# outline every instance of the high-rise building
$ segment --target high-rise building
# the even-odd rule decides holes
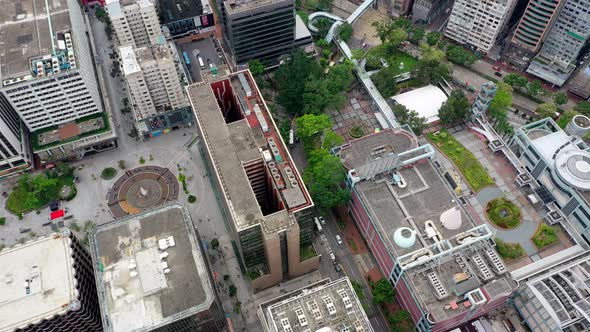
[[[295,46],[296,33],[295,0],[278,0],[274,1],[268,0],[257,1],[253,0],[240,1],[234,0],[226,0],[218,2],[222,20],[224,37],[232,53],[233,61],[239,64],[244,63],[252,59],[258,59],[262,61],[273,62],[283,55],[289,55]]]
[[[576,68],[576,62],[580,52],[590,36],[590,14],[588,10],[590,7],[590,0],[562,0],[565,2],[540,51],[528,67],[527,72],[555,85],[562,86],[567,80]]]
[[[17,114],[0,92],[0,104],[5,104],[0,107],[0,177],[11,174],[15,172],[24,170],[30,167],[32,159],[29,139],[25,128]]]
[[[406,14],[411,11],[413,4],[414,0],[393,0],[392,2],[394,10],[396,11],[398,15],[402,15]]]
[[[525,280],[521,280],[519,290],[514,299],[514,305],[522,318],[523,323],[533,332],[579,332],[590,331],[590,292],[589,288],[590,280],[590,258],[585,254],[572,259],[562,260],[552,267]]]
[[[105,6],[110,18],[114,32],[117,37],[119,46],[125,46],[130,45],[134,47],[144,47],[156,43],[162,34],[155,5],[151,0],[107,0]]]
[[[449,7],[449,0],[415,0],[412,7],[412,22],[428,25],[434,20],[444,11]]]
[[[348,205],[349,211],[373,254],[382,273],[395,288],[398,301],[411,315],[418,331],[449,331],[505,305],[517,286],[509,274],[507,268],[490,241],[494,234],[486,224],[476,224],[453,191],[457,186],[450,175],[444,176],[444,170],[438,162],[433,162],[434,150],[429,144],[422,145],[409,129],[405,127],[385,130],[347,143],[335,150],[348,171],[346,183],[352,195],[352,200]]]
[[[374,331],[349,279],[345,277],[337,280],[324,279],[309,285],[260,304],[258,310],[258,316],[262,324],[264,332],[303,331],[345,331],[370,332]]]
[[[210,5],[208,0],[176,1],[178,0],[155,0],[156,4],[159,13],[163,13],[160,16],[160,21],[163,30],[167,38],[178,38],[190,35],[198,35],[206,30],[215,30],[215,17],[213,14],[213,10]]]
[[[172,49],[164,40],[164,44],[155,44],[145,47],[134,49],[131,45],[120,47],[119,51],[123,69],[122,71],[127,85],[137,127],[140,133],[145,133],[162,130],[168,127],[192,121],[192,113],[180,81],[176,66],[175,55]]]
[[[508,46],[505,56],[511,64],[524,70],[538,51],[551,28],[565,0],[531,0],[528,4],[522,17],[521,18]]]
[[[239,253],[239,259],[252,278],[252,285],[257,290],[272,286],[289,277],[296,277],[318,268],[319,256],[301,253],[315,253],[312,245],[313,217],[313,203],[298,171],[294,164],[262,97],[249,71],[241,71],[226,77],[217,77],[217,81],[194,84],[188,88],[189,98],[193,108],[205,156],[211,170],[211,176],[216,182],[222,209]]]
[[[200,246],[201,241],[194,227],[187,210],[178,203],[172,203],[149,210],[101,225],[94,230],[91,236],[91,245],[103,324],[105,332],[140,332],[155,331],[159,332],[222,331],[226,320],[221,304],[214,288],[208,263]]]
[[[79,2],[75,0],[60,1],[50,0],[41,3],[31,0],[20,1],[14,0],[1,0],[2,13],[0,27],[0,41],[4,46],[5,52],[0,53],[0,111],[3,115],[16,113],[31,133],[31,146],[42,162],[67,158],[79,158],[89,151],[99,151],[115,146],[116,135],[110,129],[108,115],[104,113],[90,43],[87,35],[86,26]],[[29,134],[21,133],[21,137]]]
[[[516,4],[516,0],[455,0],[448,23],[444,33],[445,36],[461,44],[463,44],[479,52],[486,54],[492,49],[500,32],[509,18]]]
[[[11,248],[4,248],[0,253],[0,262],[2,278],[0,285],[0,332],[51,332],[74,331],[102,332],[102,328],[97,293],[90,256],[70,231],[64,229],[59,233],[26,242]]]

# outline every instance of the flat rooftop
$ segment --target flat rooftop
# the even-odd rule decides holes
[[[355,292],[347,277],[332,281],[325,279],[308,286],[278,297],[260,305],[261,321],[273,331],[287,331],[287,325],[293,332],[314,331],[344,331],[348,327],[355,331],[373,332],[373,329]]]
[[[214,294],[204,259],[189,214],[179,203],[171,204],[99,226],[92,235],[91,244],[101,309],[105,331],[120,332],[149,331],[209,308],[214,300]]]
[[[31,59],[52,54],[52,47],[47,11],[49,11],[52,29],[54,34],[70,29],[71,25],[67,0],[0,0],[0,46],[0,82],[15,77],[31,74]],[[49,9],[45,6],[49,3]],[[57,47],[57,38],[55,37]]]
[[[261,163],[269,176],[268,170],[276,168],[272,181],[279,192],[286,211],[293,212],[311,206],[313,203],[272,119],[249,71],[244,71],[230,75],[226,78],[210,83],[206,82],[194,84],[188,88],[188,94],[206,145],[214,162],[218,182],[222,183],[225,198],[233,211],[232,216],[237,229],[243,229],[264,221],[267,231],[279,228],[291,222],[277,217],[264,216],[245,170],[250,165]],[[289,214],[281,214],[287,219]]]
[[[284,2],[285,3],[293,3],[295,0],[228,0],[223,2],[223,6],[224,5],[228,14],[234,14],[256,10],[268,6],[273,5]]]
[[[3,249],[0,253],[1,278],[0,287],[0,331],[5,332],[16,330],[66,312],[70,309],[69,305],[74,303],[78,297],[75,277],[74,260],[72,256],[71,242],[67,229],[64,233],[56,234],[9,248]]]
[[[433,85],[429,85],[419,88],[391,97],[393,101],[404,106],[408,109],[417,112],[420,116],[426,118],[426,124],[439,121],[438,112],[443,103],[448,99],[447,95],[438,87]]]
[[[162,24],[166,24],[177,21],[199,16],[203,14],[203,6],[201,0],[153,0],[157,2],[156,6],[157,6],[161,21]]]

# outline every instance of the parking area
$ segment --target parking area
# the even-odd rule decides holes
[[[211,66],[215,66],[217,67],[225,63],[223,52],[219,41],[212,37],[207,37],[207,38],[185,43],[178,43],[177,46],[181,55],[185,52],[188,56],[191,63],[190,69],[188,68],[192,82],[198,82],[202,81],[202,71],[209,71]],[[203,63],[203,67],[201,67],[198,58],[200,56]]]

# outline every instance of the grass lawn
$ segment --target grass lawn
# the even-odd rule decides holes
[[[37,200],[32,205],[31,202],[30,197],[33,193],[20,186],[15,187],[7,199],[6,208],[13,213],[20,214],[39,209],[44,207],[49,204],[52,200],[59,200],[63,199],[68,201],[72,199],[76,196],[76,190],[74,182],[74,175],[61,175],[57,177],[57,186],[47,190],[47,194],[37,196]],[[61,191],[64,186],[70,186],[69,194],[64,197],[61,197]],[[27,201],[29,201],[31,205],[27,205]],[[45,175],[37,175],[40,176],[45,177]]]
[[[495,241],[497,250],[500,256],[505,259],[513,259],[518,258],[524,255],[525,251],[519,243],[507,243],[496,237]]]
[[[394,56],[389,59],[389,66],[392,67],[396,75],[412,71],[418,61],[418,60],[405,53],[401,52],[397,52]],[[403,61],[404,66],[403,69],[400,69],[400,65]]]
[[[535,233],[532,238],[533,243],[537,246],[537,248],[541,249],[554,243],[558,241],[557,230],[543,223],[541,224]]]
[[[489,201],[486,207],[486,215],[491,222],[497,226],[502,228],[509,229],[516,227],[520,224],[520,219],[521,213],[520,208],[510,201],[503,197],[502,197]]]
[[[446,156],[450,158],[459,169],[474,192],[477,192],[483,188],[494,183],[493,179],[489,176],[487,172],[472,153],[463,146],[452,136],[445,129],[443,129],[436,133],[429,133],[428,137]]]

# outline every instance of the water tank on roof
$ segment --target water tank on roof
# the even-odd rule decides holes
[[[566,130],[569,134],[574,135],[580,137],[584,137],[590,130],[590,118],[583,115],[575,115],[572,119],[566,126]]]
[[[394,232],[394,236],[393,236],[395,244],[398,246],[402,248],[410,248],[415,245],[416,237],[416,231],[410,228],[406,227],[400,227]]]

